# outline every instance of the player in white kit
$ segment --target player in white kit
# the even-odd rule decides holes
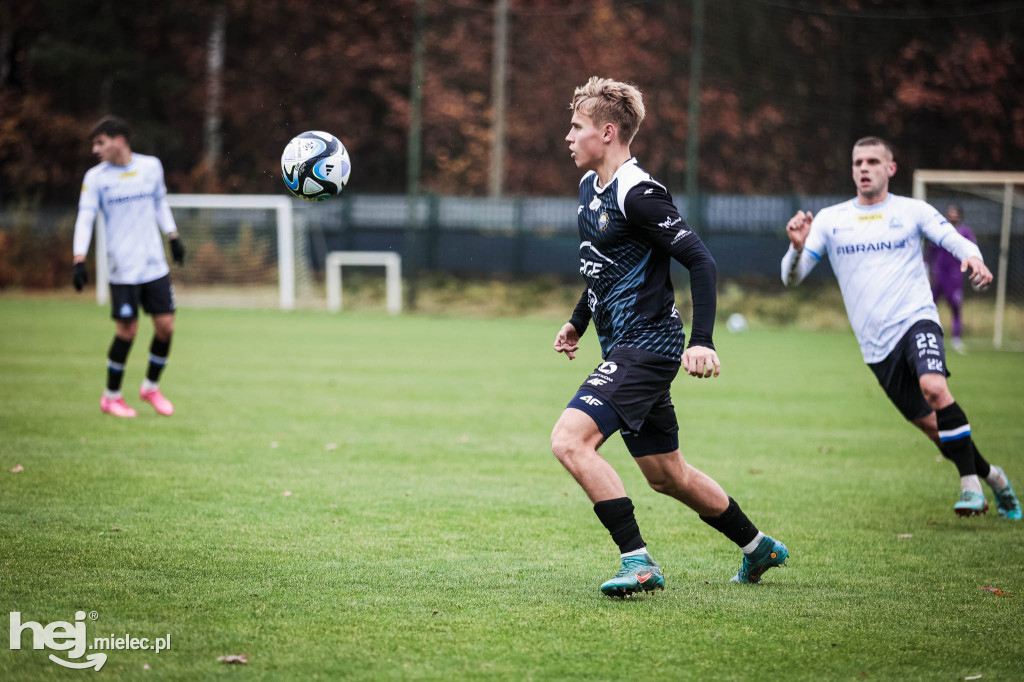
[[[136,411],[126,404],[121,392],[125,362],[138,328],[139,307],[153,317],[154,331],[146,377],[140,388],[140,398],[152,405],[160,415],[171,416],[174,407],[159,389],[158,380],[167,360],[174,327],[174,296],[160,231],[169,237],[173,259],[181,265],[184,261],[184,249],[167,201],[162,164],[156,157],[133,153],[128,141],[129,129],[124,120],[109,116],[100,120],[91,132],[92,150],[102,162],[86,172],[81,192],[73,245],[74,261],[73,284],[80,292],[89,278],[85,262],[97,213],[103,211],[113,317],[116,325],[115,337],[108,353],[107,385],[100,401],[101,411],[119,417],[136,417]]]
[[[896,170],[891,146],[879,137],[865,137],[855,143],[852,156],[853,178],[858,190],[856,198],[821,210],[816,217],[801,210],[786,225],[791,245],[782,262],[782,278],[787,286],[799,284],[826,254],[838,279],[848,316],[866,362],[893,403],[905,417],[923,431],[956,466],[961,478],[961,494],[953,509],[960,517],[984,514],[989,508],[979,479],[985,479],[992,488],[1001,518],[1021,520],[1021,506],[1004,471],[982,458],[973,441],[968,419],[948,389],[943,335],[922,254],[923,236],[956,256],[975,287],[987,286],[993,279],[976,244],[961,236],[939,212],[925,202],[888,193],[888,185]]]

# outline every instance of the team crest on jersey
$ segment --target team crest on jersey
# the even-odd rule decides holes
[[[598,219],[598,224],[599,230],[604,231],[608,226],[610,220],[609,216],[607,212],[602,212]]]
[[[589,207],[592,210],[598,210],[601,206],[601,201],[599,197],[594,197],[594,199],[590,202]]]

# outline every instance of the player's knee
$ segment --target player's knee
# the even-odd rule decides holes
[[[116,326],[116,336],[126,341],[133,341],[137,333],[137,329],[138,327],[136,322],[118,322]]]
[[[572,437],[566,430],[557,425],[551,433],[551,448],[554,455],[563,464],[574,459],[582,449],[582,445],[577,438]]]
[[[690,468],[680,456],[679,461],[680,466],[659,469],[645,472],[648,484],[656,492],[674,497],[687,490]]]
[[[169,341],[174,331],[174,322],[173,318],[160,320],[154,323],[154,332],[157,338],[163,341]]]
[[[940,409],[952,403],[953,399],[945,380],[935,381],[921,380],[921,387],[922,393],[929,406],[933,409]]]
[[[671,496],[679,491],[681,488],[679,484],[673,477],[666,475],[653,476],[648,478],[648,484],[653,490],[659,493]]]

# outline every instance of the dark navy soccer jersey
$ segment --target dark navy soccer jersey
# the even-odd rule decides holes
[[[713,348],[712,337],[716,305],[716,265],[704,244],[689,228],[677,211],[667,190],[638,166],[635,157],[622,165],[607,186],[599,188],[597,174],[591,170],[580,182],[578,217],[580,240],[580,272],[588,284],[570,320],[581,336],[591,318],[595,325],[605,357],[616,347],[634,347],[679,360],[684,348],[683,326],[674,304],[674,292],[670,277],[670,258],[675,258],[689,270],[694,313],[690,344]]]

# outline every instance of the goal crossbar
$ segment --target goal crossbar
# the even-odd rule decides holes
[[[385,266],[386,288],[386,306],[389,314],[396,315],[401,312],[401,258],[399,254],[387,251],[373,252],[332,251],[327,254],[325,262],[326,273],[327,307],[330,312],[339,312],[342,306],[342,266]]]
[[[291,200],[284,196],[260,195],[168,194],[166,198],[170,208],[223,209],[266,209],[275,211],[277,220],[278,266],[280,297],[280,307],[284,310],[293,310],[295,306],[295,269],[293,208]],[[109,280],[105,236],[105,222],[100,211],[96,224],[96,261],[97,303],[104,306],[109,300]]]

